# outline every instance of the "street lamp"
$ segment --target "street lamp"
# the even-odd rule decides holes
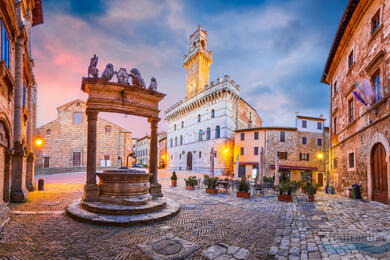
[[[35,141],[35,145],[38,147],[42,146],[43,142],[44,141],[40,138],[37,138]]]
[[[317,156],[318,160],[322,160],[324,156],[324,154],[322,153],[318,153]]]

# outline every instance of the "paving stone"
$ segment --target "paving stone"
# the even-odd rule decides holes
[[[218,245],[214,245],[203,251],[201,255],[205,258],[209,260],[212,260],[221,255],[226,253],[227,251],[228,250],[224,247]]]
[[[234,254],[234,257],[238,259],[247,259],[250,253],[249,250],[242,248],[240,249],[239,250],[239,251]]]
[[[233,246],[229,246],[227,250],[227,254],[232,255],[234,255],[240,248],[241,247]]]

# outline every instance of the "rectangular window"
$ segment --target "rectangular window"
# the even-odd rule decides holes
[[[322,129],[322,123],[321,122],[317,122],[317,129],[320,130]]]
[[[349,168],[352,169],[354,168],[354,153],[352,152],[353,153],[349,153],[348,158],[349,164]]]
[[[254,155],[258,155],[259,154],[258,147],[254,147]]]
[[[302,144],[307,144],[307,138],[306,137],[302,137]]]
[[[285,142],[285,133],[286,132],[282,131],[280,133],[280,142]]]
[[[51,133],[51,129],[47,129],[46,132],[46,133],[49,137]]]
[[[337,158],[334,158],[333,161],[333,168],[336,169],[337,169]]]
[[[259,135],[258,137],[259,132],[258,134],[258,132],[254,132],[254,140],[258,140]]]
[[[26,96],[27,92],[26,94],[26,88],[24,82],[23,84],[23,91],[22,96],[23,94],[22,98],[23,106],[26,107]]]
[[[277,152],[277,155],[280,160],[287,160],[287,152]]]
[[[74,113],[73,116],[73,123],[76,124],[81,124],[82,118],[82,114],[80,113]]]
[[[318,138],[320,139],[317,139],[317,144],[318,146],[322,146],[322,139]]]
[[[306,120],[302,120],[302,128],[307,128],[307,121]]]
[[[309,161],[309,154],[307,153],[300,153],[300,157],[299,160],[302,161],[300,160]]]
[[[200,150],[199,153],[199,158],[201,158],[202,154]]]
[[[240,138],[241,141],[245,140],[245,133],[241,133]]]
[[[333,129],[334,134],[337,134],[337,117],[334,117],[333,122],[333,127],[332,125]]]
[[[353,98],[352,98],[348,100],[348,122],[351,123],[354,119],[354,109]]]
[[[354,63],[354,61],[353,50],[352,50],[349,55],[348,58],[348,68],[350,69]]]
[[[44,168],[49,168],[50,166],[50,157],[44,157]]]
[[[108,134],[111,132],[111,126],[105,126],[105,133]]]
[[[382,96],[381,95],[381,85],[380,70],[378,70],[372,75],[371,80],[371,84],[375,94],[375,98],[374,96],[373,101],[375,103],[381,100]]]
[[[1,58],[4,62],[5,61],[7,68],[9,68],[9,63],[10,59],[9,54],[10,49],[9,42],[9,36],[6,28],[2,20],[1,21]]]
[[[244,147],[241,147],[240,150],[240,155],[244,155]]]
[[[371,35],[372,35],[377,31],[380,26],[380,10],[378,10],[376,14],[372,17],[371,22]]]

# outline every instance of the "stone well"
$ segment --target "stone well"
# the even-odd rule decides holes
[[[106,170],[101,173],[97,173],[99,180],[98,187],[100,191],[97,201],[86,201],[78,200],[69,205],[67,209],[67,214],[76,219],[98,224],[119,225],[130,225],[142,223],[149,223],[167,218],[175,214],[179,211],[180,207],[177,203],[162,197],[153,198],[150,192],[150,181],[151,173],[129,169],[119,169],[115,170]]]

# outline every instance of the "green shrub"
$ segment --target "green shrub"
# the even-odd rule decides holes
[[[274,182],[275,177],[270,177],[264,176],[263,179],[264,182]]]
[[[177,176],[175,171],[173,171],[171,178],[171,180],[177,180]]]
[[[305,186],[304,190],[305,188],[305,190],[308,194],[309,195],[315,195],[317,191],[317,185],[314,185],[310,182],[306,182]]]
[[[290,181],[286,181],[288,182],[281,182],[279,185],[279,194],[282,195],[291,195],[291,194],[293,190],[293,186]]]
[[[184,179],[184,180],[186,184],[186,186],[195,186],[197,182],[196,179],[196,177],[195,176],[191,176],[187,179]]]
[[[238,188],[239,192],[249,192],[250,187],[248,182],[247,181],[245,177],[242,177],[238,184]]]
[[[207,177],[206,180],[206,184],[209,189],[216,189],[217,185],[218,179],[217,177],[211,178]]]

